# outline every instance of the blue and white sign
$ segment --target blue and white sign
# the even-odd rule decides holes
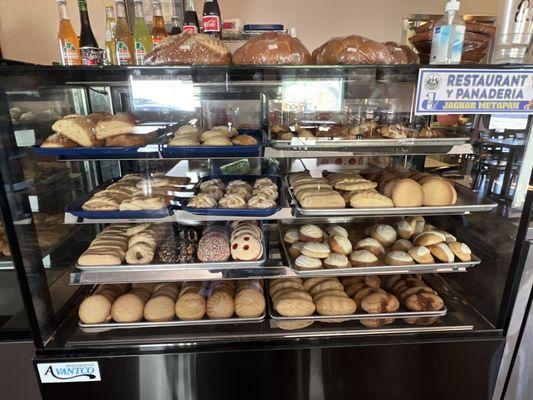
[[[51,363],[41,363],[37,364],[37,368],[42,383],[58,383],[81,382],[90,382],[101,381],[99,366],[97,361],[88,361],[86,362],[73,362]]]
[[[420,115],[451,114],[495,114],[499,113],[512,114],[533,114],[533,69],[515,69],[511,70],[499,69],[440,69],[422,68],[419,72],[415,114]]]

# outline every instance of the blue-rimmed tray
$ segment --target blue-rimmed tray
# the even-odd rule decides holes
[[[262,154],[263,145],[265,141],[265,135],[262,130],[254,129],[238,129],[239,134],[244,134],[252,136],[257,139],[258,143],[256,145],[246,146],[170,146],[165,143],[161,144],[160,154],[164,158],[210,158],[255,157],[260,157]],[[168,139],[169,141],[172,137],[171,135]]]
[[[128,158],[159,158],[159,143],[162,137],[167,131],[167,127],[161,126],[152,126],[145,125],[135,127],[134,134],[148,134],[156,132],[156,136],[152,144],[140,147],[81,147],[59,148],[44,148],[39,145],[31,146],[32,151],[39,156],[53,156],[63,160],[86,159],[105,159]]]
[[[89,211],[83,210],[82,205],[91,198],[98,192],[103,190],[112,184],[120,180],[122,178],[114,178],[100,185],[90,192],[79,198],[76,201],[65,207],[65,212],[69,213],[79,218],[90,219],[97,219],[101,220],[108,219],[154,219],[167,217],[173,214],[174,205],[170,204],[166,207],[156,210],[112,211]]]

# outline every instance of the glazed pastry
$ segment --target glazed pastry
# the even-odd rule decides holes
[[[199,193],[199,194],[190,198],[187,204],[188,207],[199,208],[213,208],[217,206],[217,202],[216,201],[213,197],[206,193]]]
[[[323,243],[311,242],[307,242],[302,246],[301,253],[305,256],[316,258],[327,258],[331,251],[328,245]]]
[[[349,239],[345,237],[336,235],[329,237],[329,243],[332,250],[333,251],[337,253],[345,255],[349,255],[352,251],[353,250],[352,245]]]
[[[264,183],[263,186],[256,188],[253,189],[252,194],[254,196],[259,195],[273,200],[277,200],[278,196],[278,191],[277,186],[266,186]]]
[[[295,242],[289,247],[288,251],[289,255],[294,259],[301,255],[302,254],[301,251],[303,247],[306,242]]]
[[[257,195],[258,196],[253,196],[248,200],[247,204],[248,208],[257,209],[266,209],[275,208],[276,206],[276,202],[272,199]]]
[[[449,242],[448,245],[449,247],[452,251],[460,260],[464,262],[468,262],[472,260],[472,254],[471,250],[466,244],[459,242]]]
[[[344,268],[348,268],[352,266],[348,258],[344,254],[332,253],[323,261],[323,263],[325,268],[332,269]]]
[[[302,254],[296,258],[294,264],[295,262],[296,269],[301,270],[311,270],[322,269],[322,263],[320,259],[309,257]]]
[[[389,225],[385,225],[379,224],[381,225],[377,225],[373,228],[371,233],[372,237],[386,247],[391,246],[395,242],[397,238],[397,234],[394,228]]]
[[[301,240],[307,242],[322,242],[323,238],[323,232],[318,226],[310,224],[301,227],[299,231],[300,237]]]
[[[246,208],[247,203],[246,202],[243,198],[237,194],[227,193],[219,202],[219,206],[222,208]]]
[[[386,254],[385,261],[388,265],[409,265],[414,263],[413,259],[409,254],[404,251],[392,251]]]
[[[408,254],[418,263],[423,264],[431,264],[435,263],[435,261],[430,251],[427,247],[423,246],[417,246],[408,250]]]
[[[352,266],[357,267],[363,267],[377,265],[378,263],[378,258],[372,253],[366,250],[356,250],[350,255],[350,259]]]
[[[455,257],[453,252],[450,248],[446,243],[439,243],[434,245],[428,246],[428,247],[432,255],[438,259],[440,261],[445,263],[449,263],[453,262]]]
[[[377,239],[369,238],[364,238],[366,239],[359,240],[356,244],[355,248],[359,250],[365,250],[369,251],[378,257],[383,255],[385,254],[385,250],[381,243],[376,240]]]
[[[405,239],[399,239],[395,241],[392,247],[392,250],[402,251],[406,252],[413,247],[413,244],[409,241]]]

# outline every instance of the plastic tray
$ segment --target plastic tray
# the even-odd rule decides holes
[[[199,215],[228,216],[265,217],[277,213],[281,208],[281,197],[283,193],[283,181],[281,177],[273,175],[209,175],[204,177],[197,183],[193,189],[195,194],[199,191],[199,187],[202,182],[212,179],[221,179],[225,184],[232,180],[240,179],[250,183],[251,185],[256,179],[265,178],[269,178],[278,185],[278,193],[277,206],[274,208],[263,209],[225,208],[201,208],[187,207],[189,199],[184,199],[185,204],[181,208],[185,211]]]
[[[107,181],[69,205],[65,208],[65,212],[69,213],[79,218],[92,219],[145,219],[164,218],[172,215],[174,206],[170,205],[164,208],[157,210],[112,211],[86,211],[82,209],[82,205],[91,198],[98,192],[103,190],[112,184],[120,180],[122,178],[114,178],[114,179]]]
[[[82,147],[60,148],[43,148],[37,145],[31,146],[32,151],[39,156],[56,156],[63,160],[78,159],[103,159],[126,158],[150,158],[159,157],[159,146],[158,142],[161,140],[161,136],[165,131],[167,127],[159,126],[139,126],[135,129],[140,132],[146,131],[144,134],[155,131],[158,133],[158,137],[154,139],[154,143],[141,147]]]
[[[170,146],[167,144],[162,144],[161,147],[160,152],[163,158],[213,158],[250,157],[260,157],[262,154],[262,148],[265,136],[263,131],[256,129],[238,129],[240,134],[246,134],[255,137],[258,141],[257,145],[245,146]]]

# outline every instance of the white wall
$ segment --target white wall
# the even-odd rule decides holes
[[[381,41],[390,40],[401,40],[402,18],[405,14],[443,13],[445,0],[219,0],[224,18],[240,18],[242,22],[270,23],[277,22],[296,28],[299,37],[311,51],[333,36],[356,33]],[[58,26],[56,0],[0,0],[0,43],[4,57],[38,63],[48,64],[59,59],[56,39]],[[100,45],[103,46],[105,22],[104,4],[110,0],[88,0],[88,4],[93,31]],[[467,14],[477,14],[496,15],[497,0],[461,0],[461,12]],[[74,27],[79,33],[79,19],[76,0],[67,0]],[[201,11],[203,2],[196,0],[197,11]]]

